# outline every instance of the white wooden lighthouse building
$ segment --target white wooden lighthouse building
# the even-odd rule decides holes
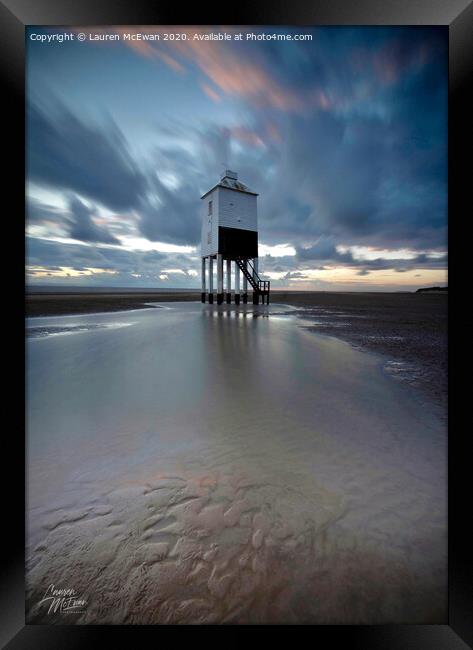
[[[217,304],[222,304],[224,300],[229,304],[234,300],[235,304],[248,302],[248,284],[252,293],[253,303],[258,304],[260,296],[263,303],[269,303],[270,282],[261,280],[258,274],[258,253],[257,194],[240,182],[237,173],[227,169],[221,180],[202,196],[202,235],[201,244],[202,266],[202,302],[214,303],[214,292],[216,291]],[[234,281],[232,286],[232,265],[234,272]]]

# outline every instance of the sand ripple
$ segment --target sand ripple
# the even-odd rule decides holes
[[[178,623],[337,622],[343,612],[347,620],[360,623],[372,620],[402,620],[407,613],[422,620],[432,615],[432,589],[421,606],[417,588],[409,595],[409,585],[414,588],[415,578],[402,555],[385,558],[375,544],[369,544],[344,524],[348,513],[348,500],[312,481],[297,488],[298,478],[293,476],[290,489],[285,475],[279,484],[274,475],[226,474],[216,471],[200,474],[191,467],[179,475],[156,475],[145,483],[118,486],[103,495],[103,501],[78,510],[49,512],[46,537],[34,550],[28,576],[29,622],[105,623]],[[47,614],[44,605],[37,605],[50,584],[73,587],[88,603],[83,614]],[[383,530],[383,511],[367,525]]]

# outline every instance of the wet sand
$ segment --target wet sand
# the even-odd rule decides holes
[[[111,292],[103,291],[89,292],[85,291],[67,292],[36,292],[27,294],[25,302],[26,317],[52,316],[74,314],[122,311],[147,308],[147,303],[153,302],[200,301],[200,292],[193,291],[188,293],[180,292],[175,293],[154,291],[130,292],[123,291]]]
[[[360,352],[344,342],[310,331],[296,309],[289,315],[285,306],[234,308],[162,303],[160,308],[123,313],[30,319],[28,347],[28,525],[27,610],[30,623],[442,623],[446,621],[446,431],[431,409],[415,401],[409,388],[386,374],[379,356]],[[49,612],[41,599],[50,584],[75,590],[87,603],[82,612]]]
[[[292,294],[278,294],[279,301],[298,306],[300,318],[304,319],[313,331],[342,339],[361,349],[383,355],[385,359],[385,370],[398,380],[410,385],[421,401],[436,409],[440,417],[446,420],[447,412],[447,315],[448,295],[444,293],[308,293]]]
[[[357,347],[384,355],[385,359],[385,369],[397,379],[412,386],[422,401],[427,400],[446,420],[447,396],[447,293],[390,293],[370,292],[366,293],[276,291],[271,294],[273,303],[298,307],[299,315],[313,331],[345,340]],[[26,301],[26,316],[47,316],[117,311],[148,308],[151,302],[200,301],[200,292],[123,291],[96,290],[93,294],[77,290],[73,292],[35,292],[28,295]]]
[[[436,403],[440,412],[446,417],[447,395],[447,307],[448,295],[444,293],[360,293],[273,291],[271,295],[274,303],[296,306],[300,315],[316,332],[335,336],[361,348],[382,354],[386,357],[386,370],[399,379],[409,383],[424,396]],[[133,309],[146,309],[151,302],[200,301],[200,292],[118,291],[97,290],[91,294],[78,290],[74,292],[36,292],[28,294],[26,300],[26,316],[46,316],[121,311]]]

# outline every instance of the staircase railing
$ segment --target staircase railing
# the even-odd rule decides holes
[[[236,258],[237,265],[243,273],[246,278],[250,283],[254,291],[263,294],[269,294],[270,290],[270,281],[261,280],[251,260],[245,260],[241,258]]]
[[[263,281],[259,280],[258,283],[258,288],[261,293],[269,293],[270,289],[270,281]]]

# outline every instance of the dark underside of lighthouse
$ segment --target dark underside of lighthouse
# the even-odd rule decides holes
[[[233,228],[220,226],[218,230],[218,235],[219,241],[218,246],[219,250],[225,259],[237,260],[237,258],[250,259],[258,257],[258,233],[254,231],[244,230]]]

